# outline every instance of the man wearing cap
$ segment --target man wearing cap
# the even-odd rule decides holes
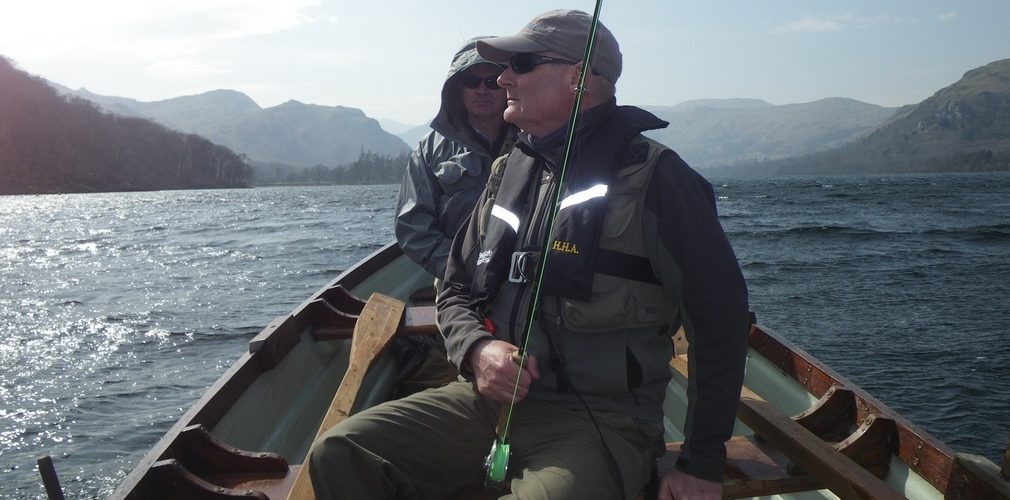
[[[481,478],[480,465],[491,447],[501,415],[507,416],[511,454],[507,484],[513,498],[633,498],[646,488],[655,458],[664,452],[663,402],[670,377],[671,331],[683,323],[690,339],[690,380],[682,451],[675,469],[662,478],[658,498],[720,498],[726,441],[731,435],[743,374],[748,323],[746,287],[734,254],[718,220],[712,186],[667,148],[640,133],[668,125],[643,109],[616,105],[615,85],[621,73],[622,56],[614,36],[600,24],[586,80],[571,156],[563,181],[559,177],[591,16],[579,11],[559,10],[538,15],[515,36],[478,40],[477,51],[488,60],[509,64],[497,81],[507,92],[505,119],[521,128],[518,145],[509,155],[499,189],[484,192],[481,203],[493,197],[493,209],[476,211],[454,241],[437,307],[448,354],[466,380],[363,411],[316,443],[309,463],[316,491],[337,498],[441,498]],[[552,238],[540,286],[535,287],[543,242],[549,233]],[[560,189],[561,204],[553,224],[548,215]],[[525,343],[525,362],[517,353]]]
[[[405,254],[429,272],[437,284],[442,279],[452,238],[468,217],[488,181],[492,160],[513,148],[517,128],[504,121],[505,94],[496,81],[505,66],[485,60],[476,52],[476,37],[466,42],[454,55],[441,92],[441,104],[428,132],[412,152],[401,185],[395,213],[394,230],[399,245]],[[392,349],[404,376],[397,393],[409,393],[427,387],[436,387],[456,379],[456,368],[447,363],[442,338],[437,335],[433,337],[403,337],[395,339]]]

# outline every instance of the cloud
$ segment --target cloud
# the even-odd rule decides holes
[[[770,31],[774,34],[781,34],[795,32],[825,32],[842,31],[843,25],[837,21],[811,16],[776,27]]]
[[[954,20],[959,15],[955,12],[945,12],[947,13],[942,13],[935,16],[935,20],[936,19],[941,22],[948,22]]]
[[[321,0],[103,0],[93,2],[82,2],[78,0],[37,0],[30,2],[18,2],[0,17],[0,46],[21,48],[21,52],[35,54],[63,54],[69,46],[101,54],[120,54],[150,47],[166,50],[187,50],[195,45],[276,33],[308,24],[329,21],[311,13],[312,9],[321,5]]]
[[[837,32],[847,29],[859,29],[882,24],[898,24],[909,20],[889,15],[867,16],[858,16],[850,14],[833,16],[825,16],[809,15],[797,20],[772,28],[769,33],[776,34],[783,34],[801,32]]]

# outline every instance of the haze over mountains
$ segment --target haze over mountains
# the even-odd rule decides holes
[[[1010,58],[967,72],[964,78],[917,105],[890,108],[839,97],[798,104],[775,105],[756,99],[709,99],[685,102],[674,106],[642,106],[670,122],[670,127],[648,134],[673,148],[697,169],[728,174],[776,174],[780,173],[963,170],[968,160],[985,164],[977,168],[1000,169],[1010,146],[1010,126],[1005,124],[1010,114]],[[331,167],[353,161],[364,151],[385,155],[395,155],[413,147],[428,127],[391,123],[398,135],[383,130],[379,121],[354,108],[306,104],[295,101],[264,109],[243,93],[226,89],[150,103],[65,89],[69,93],[92,100],[110,112],[145,117],[181,131],[199,134],[259,162],[305,167],[322,165]]]

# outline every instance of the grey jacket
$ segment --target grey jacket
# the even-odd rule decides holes
[[[452,238],[468,217],[487,182],[492,161],[498,156],[510,150],[515,141],[515,129],[510,124],[498,144],[492,144],[468,124],[459,86],[454,78],[476,64],[492,64],[477,54],[474,37],[456,53],[442,89],[440,109],[431,124],[432,130],[425,135],[411,154],[398,196],[394,227],[396,238],[404,253],[434,276],[441,278],[444,272]]]

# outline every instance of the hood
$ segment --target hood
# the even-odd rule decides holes
[[[441,98],[439,111],[431,123],[431,128],[447,137],[458,139],[469,136],[469,128],[463,119],[465,112],[458,88],[454,81],[457,75],[478,64],[491,64],[504,68],[499,64],[491,62],[479,55],[476,48],[476,41],[487,37],[482,36],[470,39],[454,56],[441,91]]]

